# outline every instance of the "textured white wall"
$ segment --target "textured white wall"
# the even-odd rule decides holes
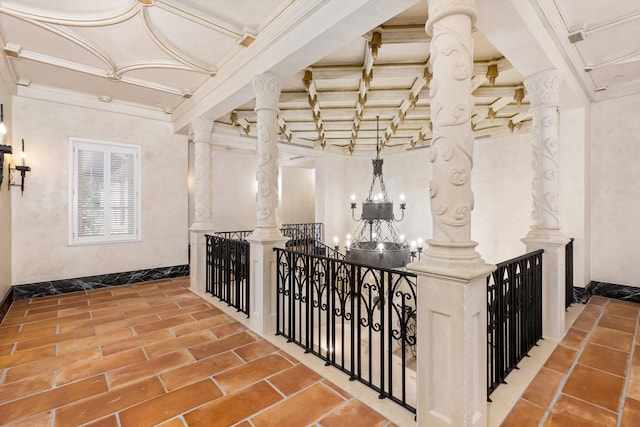
[[[280,194],[280,219],[282,224],[309,223],[315,222],[315,175],[314,170],[310,168],[294,167],[287,167],[285,166],[281,168],[282,190]]]
[[[591,138],[591,229],[592,245],[591,250],[592,280],[640,287],[640,264],[638,260],[640,236],[640,169],[637,164],[640,157],[640,121],[635,117],[640,110],[640,95],[634,95],[592,104]]]
[[[474,148],[474,163],[472,175],[472,186],[475,197],[475,207],[472,218],[472,239],[478,243],[477,250],[486,261],[495,264],[525,254],[526,250],[525,246],[520,240],[528,233],[531,223],[531,208],[532,204],[531,185],[532,176],[531,165],[532,154],[531,145],[532,138],[530,132],[511,136],[476,140]]]
[[[256,176],[256,157],[255,153],[239,150],[227,150],[223,148],[215,147],[212,150],[211,172],[212,176],[211,191],[211,202],[214,228],[219,231],[253,230],[256,224],[256,193],[257,189]]]
[[[4,161],[4,166],[2,174],[4,179],[0,187],[0,303],[8,293],[12,284],[11,271],[12,270],[11,261],[11,194],[7,187],[7,183],[8,167],[10,156],[5,156]],[[11,116],[11,96],[0,83],[0,94],[4,108],[4,118],[8,133],[5,135],[4,140],[0,140],[0,144],[7,145],[12,145],[11,136]]]
[[[174,135],[170,123],[125,115],[19,97],[15,97],[13,105],[14,138],[25,138],[28,163],[32,170],[27,177],[24,197],[14,190],[12,204],[12,267],[13,284],[18,284],[183,264],[187,263],[187,136]],[[135,144],[142,146],[142,241],[136,242],[68,246],[70,165],[69,137],[76,137]]]

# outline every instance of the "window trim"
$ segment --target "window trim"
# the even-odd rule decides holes
[[[73,137],[69,137],[69,157],[70,161],[69,176],[69,228],[68,237],[70,246],[94,244],[133,242],[142,240],[141,209],[142,192],[141,187],[141,147],[140,145]],[[134,156],[133,175],[135,180],[134,185],[134,232],[126,235],[119,234],[111,235],[107,229],[104,234],[99,236],[77,236],[78,206],[78,201],[76,196],[78,180],[77,150],[84,145],[99,147],[109,153],[113,150],[117,152],[133,152]],[[105,194],[108,194],[108,187],[111,183],[105,183]]]

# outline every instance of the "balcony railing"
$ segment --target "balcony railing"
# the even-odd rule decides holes
[[[236,235],[243,232],[231,232],[220,235],[206,235],[206,291],[249,317],[249,313],[250,244],[245,240],[240,240],[223,237],[225,235]]]
[[[496,270],[487,279],[488,304],[487,309],[488,333],[487,359],[488,365],[487,373],[488,397],[500,384],[505,382],[506,377],[527,354],[542,336],[542,249],[499,264]]]
[[[569,308],[570,305],[574,302],[573,285],[573,246],[574,238],[571,238],[569,242],[565,247],[565,309]]]
[[[340,259],[276,248],[277,274],[277,334],[281,335],[324,360],[327,365],[332,365],[348,374],[351,380],[358,380],[378,392],[381,398],[388,398],[414,412],[416,404],[416,379],[415,366],[416,348],[416,275],[405,271],[376,268],[347,262]]]

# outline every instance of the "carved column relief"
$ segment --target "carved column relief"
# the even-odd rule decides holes
[[[471,242],[471,212],[474,206],[474,197],[471,187],[471,171],[473,163],[473,139],[471,125],[471,116],[473,108],[471,76],[473,72],[473,49],[471,31],[475,17],[474,0],[429,0],[429,20],[426,25],[427,32],[431,34],[430,58],[433,74],[430,89],[433,130],[433,144],[430,150],[430,159],[433,164],[433,178],[429,184],[433,222],[433,238],[429,243],[432,255],[444,246],[450,254],[456,248],[474,252],[475,243]]]
[[[558,186],[558,165],[557,161],[558,149],[558,108],[560,104],[559,93],[559,78],[555,70],[547,70],[533,75],[527,78],[524,83],[530,98],[532,118],[532,146],[533,152],[532,167],[533,171],[532,190],[532,196],[533,202],[532,211],[533,229],[559,229]]]
[[[195,179],[194,190],[194,227],[211,227],[210,186],[210,148],[211,136],[214,124],[211,120],[201,119],[196,119],[191,124],[191,128],[193,133],[194,147],[194,175]]]
[[[253,86],[256,96],[257,132],[258,136],[257,149],[257,177],[258,186],[256,235],[280,234],[277,229],[278,183],[278,156],[277,137],[278,133],[277,116],[279,111],[278,104],[282,83],[279,77],[266,73],[254,77]]]

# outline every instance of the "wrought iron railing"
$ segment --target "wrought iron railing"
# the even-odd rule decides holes
[[[226,238],[223,233],[216,235],[206,235],[207,246],[206,251],[206,291],[249,317],[250,244],[245,240]],[[228,232],[232,234],[241,232]]]
[[[405,271],[378,268],[351,263],[338,259],[276,248],[277,272],[277,334],[283,336],[324,360],[327,365],[332,365],[350,375],[350,380],[358,380],[378,392],[381,398],[388,398],[414,412],[416,404],[415,369],[416,319],[416,275]]]
[[[488,397],[500,384],[505,382],[506,377],[527,354],[542,336],[542,249],[499,264],[494,272],[487,279],[487,290],[488,294],[487,307],[488,335],[487,358],[488,366],[487,373]]]
[[[299,224],[283,224],[280,230],[283,235],[289,237],[293,241],[314,240],[318,242],[324,242],[324,229],[322,223],[301,223]]]
[[[240,230],[238,231],[223,231],[214,233],[216,234],[216,235],[227,239],[238,240],[246,240],[246,237],[254,231],[252,230]]]
[[[573,246],[574,238],[571,238],[565,247],[565,309],[569,308],[570,305],[574,302],[573,285]]]

